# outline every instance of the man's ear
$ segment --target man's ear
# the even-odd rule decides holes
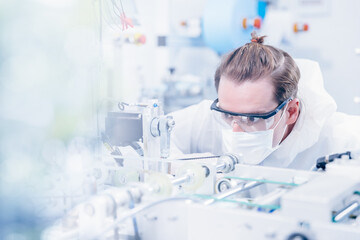
[[[298,98],[294,98],[293,100],[288,103],[287,112],[289,116],[289,117],[286,122],[287,125],[294,124],[296,121],[299,115],[300,107],[299,108],[300,103]]]

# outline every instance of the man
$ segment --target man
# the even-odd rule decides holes
[[[215,84],[219,97],[214,101],[206,101],[171,114],[177,123],[172,134],[172,144],[184,154],[208,152],[218,155],[227,152],[242,153],[244,163],[278,167],[284,167],[308,170],[314,167],[317,158],[333,153],[360,150],[360,116],[350,116],[336,112],[336,105],[333,99],[325,90],[323,86],[321,71],[317,63],[309,60],[300,60],[294,61],[286,52],[268,45],[263,45],[263,37],[257,37],[253,35],[252,41],[226,55],[223,59],[215,74]]]

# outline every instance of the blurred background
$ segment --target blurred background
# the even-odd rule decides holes
[[[0,187],[0,239],[40,239],[42,230],[61,216],[89,193],[88,188],[91,179],[86,168],[101,158],[101,144],[100,137],[106,112],[116,108],[118,101],[139,102],[155,98],[161,101],[166,113],[197,103],[203,99],[215,99],[216,93],[213,84],[213,75],[221,57],[225,53],[249,41],[251,32],[255,30],[261,35],[268,35],[264,42],[289,52],[295,58],[306,58],[318,61],[323,73],[325,87],[337,102],[339,111],[351,114],[360,114],[360,16],[357,12],[360,8],[360,1],[354,0],[270,0],[266,1],[254,0],[195,0],[34,0],[0,0],[0,9]]]

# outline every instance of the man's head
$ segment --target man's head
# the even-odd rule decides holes
[[[296,97],[298,88],[298,83],[300,76],[300,72],[295,62],[286,52],[271,46],[263,45],[263,37],[257,37],[252,34],[253,38],[252,41],[226,55],[223,59],[215,74],[215,84],[218,94],[218,104],[219,108],[230,112],[244,114],[263,114],[271,112],[279,107],[282,103],[286,103],[279,112],[274,115],[270,128],[274,128],[274,139],[273,141],[275,145],[282,141],[291,131],[293,126],[296,121],[299,114],[299,101]],[[236,122],[232,126],[234,132],[247,130],[240,127]]]

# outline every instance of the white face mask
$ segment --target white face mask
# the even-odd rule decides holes
[[[274,128],[264,131],[250,132],[252,133],[242,132],[233,132],[232,129],[222,129],[223,151],[226,152],[230,152],[238,154],[242,154],[243,159],[243,163],[254,165],[261,163],[262,161],[279,147],[279,143],[280,141],[273,146],[274,129],[278,126],[279,122],[281,122],[283,116],[282,115],[278,122]],[[284,128],[283,135],[286,129]]]

